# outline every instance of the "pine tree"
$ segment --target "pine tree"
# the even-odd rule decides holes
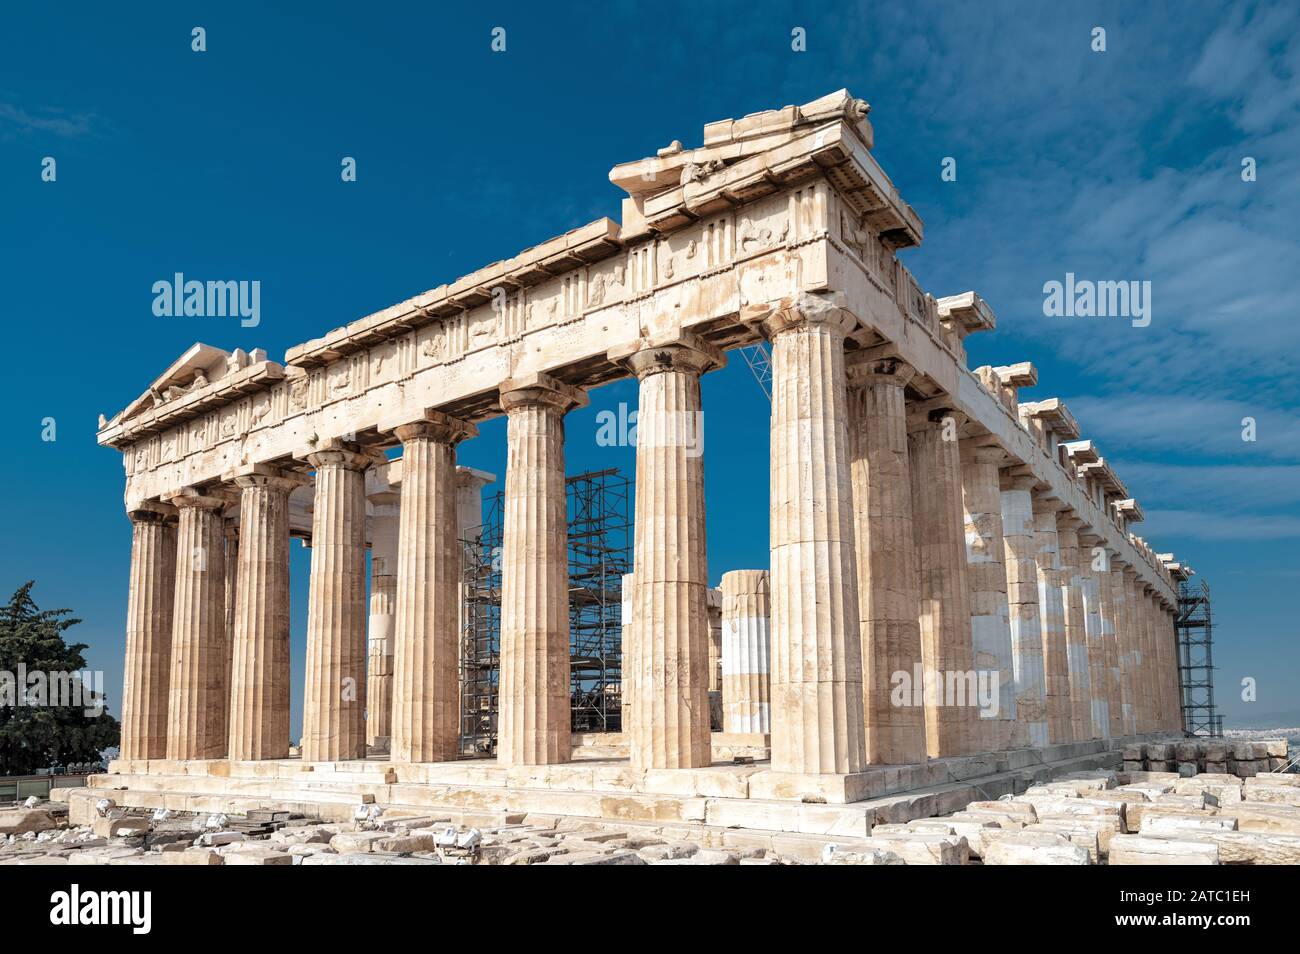
[[[102,749],[119,744],[120,728],[118,721],[102,709],[103,695],[90,696],[88,686],[81,705],[60,706],[48,704],[61,701],[51,696],[44,699],[42,705],[19,705],[29,687],[16,683],[21,663],[27,673],[78,673],[87,667],[82,653],[87,644],[66,642],[62,634],[81,620],[68,617],[69,609],[40,610],[30,595],[35,581],[30,581],[16,591],[6,606],[0,608],[0,775],[28,774],[45,765],[98,761]],[[99,708],[99,715],[87,715],[86,710]]]

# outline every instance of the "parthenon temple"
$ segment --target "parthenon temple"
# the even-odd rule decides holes
[[[1176,582],[1191,571],[1135,534],[1143,509],[1061,399],[1020,400],[1039,381],[1032,362],[968,369],[966,336],[995,330],[996,314],[975,290],[932,297],[897,257],[922,241],[922,223],[875,160],[867,104],[842,90],[808,103],[706,124],[701,147],[673,144],[609,172],[623,192],[621,222],[603,218],[289,349],[280,363],[264,353],[194,345],[123,411],[100,423],[99,443],[123,452],[132,547],[120,758],[95,782],[124,804],[230,810],[259,805],[355,805],[359,794],[393,807],[474,806],[512,812],[684,822],[826,836],[865,834],[889,805],[1017,789],[1059,772],[1117,765],[1124,744],[1182,735],[1175,633]],[[623,639],[622,732],[602,736],[571,729],[564,420],[599,385],[630,376],[639,388],[633,552]],[[689,430],[725,426],[726,409],[701,406],[701,378],[757,342],[771,349],[770,559],[761,567],[708,567],[704,466]],[[501,565],[499,706],[493,755],[464,758],[460,736],[461,539],[492,476],[457,465],[457,448],[485,419],[507,417]],[[290,537],[311,547],[301,743],[290,739]],[[711,665],[710,601],[721,608],[721,638]],[[710,727],[709,685],[721,692],[722,732]]]

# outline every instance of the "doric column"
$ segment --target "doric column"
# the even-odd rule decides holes
[[[1120,735],[1136,735],[1134,695],[1133,630],[1126,577],[1127,566],[1115,555],[1111,556],[1111,600],[1115,612],[1116,646],[1120,686]]]
[[[640,386],[637,425],[633,614],[643,622],[630,664],[636,673],[634,730],[629,740],[631,763],[635,768],[692,768],[710,765],[709,657],[710,633],[708,606],[700,375],[725,363],[722,352],[687,332],[666,341],[641,341],[608,355],[636,375]]]
[[[129,512],[132,528],[132,549],[128,603],[121,729],[120,757],[125,760],[165,758],[167,752],[169,693],[176,563],[177,535],[173,509],[156,503]]]
[[[1164,685],[1160,677],[1164,664],[1160,646],[1156,639],[1156,630],[1151,610],[1152,595],[1154,591],[1152,584],[1140,580],[1139,585],[1140,595],[1139,608],[1146,644],[1148,648],[1146,665],[1142,677],[1151,704],[1149,725],[1146,731],[1151,732],[1162,731],[1164,727],[1165,707],[1165,698]]]
[[[1006,474],[1002,483],[1001,501],[1014,671],[1017,726],[1027,733],[1027,745],[1033,747],[1048,745],[1046,685],[1040,612],[1032,491],[1038,480],[1032,475]]]
[[[472,424],[429,409],[421,419],[394,428],[402,444],[402,472],[396,590],[396,617],[392,695],[391,756],[394,761],[411,762],[449,761],[458,758],[460,725],[459,644],[461,549],[457,534],[455,445],[478,432]]]
[[[225,581],[224,585],[225,605],[225,640],[226,662],[223,679],[226,693],[229,694],[233,685],[233,674],[235,643],[235,627],[237,615],[239,547],[240,533],[233,520],[225,519],[223,523]],[[226,731],[229,736],[231,712],[227,707]]]
[[[909,419],[909,452],[915,540],[919,571],[919,619],[924,662],[927,747],[929,755],[934,758],[975,753],[981,748],[976,700],[969,697],[975,688],[969,588],[965,548],[961,469],[957,432],[965,417],[950,409],[936,408]]]
[[[288,756],[290,724],[289,494],[302,481],[285,476],[279,469],[255,464],[227,476],[240,490],[240,529],[236,563],[236,593],[229,732],[229,757],[233,760],[278,759]]]
[[[1158,607],[1158,623],[1169,648],[1169,667],[1167,676],[1171,697],[1170,730],[1176,732],[1183,731],[1181,672],[1179,661],[1180,649],[1178,644],[1175,626],[1175,614],[1173,608],[1161,598]]]
[[[1142,734],[1150,731],[1152,709],[1149,683],[1146,678],[1147,668],[1150,662],[1150,650],[1142,610],[1144,598],[1143,584],[1136,568],[1129,565],[1125,570],[1125,584],[1133,636],[1133,679],[1136,734]]]
[[[829,300],[803,294],[774,308],[745,309],[771,340],[773,387],[770,454],[771,468],[770,518],[772,638],[772,768],[777,772],[823,774],[859,773],[865,762],[862,664],[843,346],[846,334],[856,319]]]
[[[1107,683],[1108,738],[1117,738],[1123,735],[1121,676],[1118,647],[1119,626],[1117,616],[1118,611],[1115,602],[1113,570],[1112,562],[1115,551],[1106,546],[1104,539],[1100,545],[1106,551],[1102,567],[1097,573],[1102,617],[1102,627]]]
[[[869,764],[911,764],[923,762],[926,755],[925,710],[918,693],[905,693],[902,706],[891,692],[897,672],[912,684],[924,672],[919,625],[918,583],[907,437],[905,389],[915,370],[896,357],[850,361],[848,376],[849,423],[858,581],[867,759]]]
[[[1106,571],[1105,549],[1100,546],[1100,538],[1091,533],[1079,532],[1079,560],[1083,591],[1090,689],[1091,739],[1110,739],[1109,694],[1109,676],[1105,640],[1102,579]]]
[[[1058,744],[1073,741],[1065,599],[1066,575],[1060,558],[1057,519],[1060,501],[1035,494],[1033,507],[1035,557],[1045,682],[1049,744]]]
[[[508,416],[507,435],[508,460],[504,494],[498,736],[498,761],[504,765],[561,763],[570,760],[570,686],[567,545],[567,503],[564,463],[564,415],[569,409],[586,404],[586,394],[542,373],[502,383],[500,404]]]
[[[169,691],[167,759],[173,760],[214,759],[225,756],[227,748],[227,726],[228,688],[224,681],[226,662],[224,535],[221,513],[226,503],[223,498],[205,495],[190,487],[166,499],[179,510],[175,591],[172,628],[172,661]]]
[[[770,711],[770,596],[768,571],[740,570],[726,573],[722,578],[722,669],[724,709],[724,731],[730,733],[767,733],[771,732]]]
[[[1025,747],[1029,740],[1027,726],[1020,723],[1017,716],[1017,696],[1004,550],[1004,527],[999,488],[999,468],[1005,457],[1003,450],[996,445],[974,443],[988,438],[976,438],[961,445],[961,474],[965,551],[971,603],[971,632],[974,670],[996,675],[998,691],[996,715],[983,714],[976,724],[981,734],[979,750],[994,751]]]
[[[399,519],[400,510],[399,493],[386,485],[377,492],[367,494],[370,506],[371,547],[367,650],[366,731],[367,752],[391,752],[394,657],[394,638],[396,627]]]
[[[307,636],[302,755],[304,762],[359,759],[365,756],[366,616],[364,471],[376,460],[345,443],[331,440],[305,458],[316,469]]]
[[[1062,600],[1065,612],[1066,651],[1069,683],[1071,733],[1073,741],[1083,741],[1093,738],[1091,706],[1092,694],[1086,619],[1083,596],[1086,586],[1081,564],[1078,530],[1083,521],[1072,514],[1063,514],[1057,517],[1058,546],[1062,570]]]

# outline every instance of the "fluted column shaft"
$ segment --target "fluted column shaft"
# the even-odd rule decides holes
[[[1010,608],[1017,725],[1028,737],[1022,744],[1038,747],[1048,745],[1046,686],[1036,553],[1032,492],[1036,479],[1031,476],[1009,476],[1003,482],[1001,497],[1008,596]]]
[[[298,483],[267,468],[258,467],[232,478],[240,491],[240,541],[236,563],[236,594],[230,712],[229,757],[236,760],[275,759],[288,756],[290,724],[289,494]]]
[[[142,509],[129,513],[132,525],[132,551],[128,602],[120,751],[121,759],[161,759],[166,756],[177,540],[174,518],[154,510]]]
[[[1151,705],[1150,719],[1147,731],[1151,732],[1164,730],[1165,704],[1164,684],[1160,676],[1164,664],[1161,648],[1156,639],[1156,630],[1151,610],[1153,589],[1147,584],[1141,584],[1139,609],[1146,642],[1148,649],[1147,663],[1142,676]]]
[[[693,336],[684,336],[671,344],[642,343],[621,361],[639,378],[639,406],[637,424],[633,613],[641,622],[631,661],[635,676],[633,729],[628,742],[633,768],[692,768],[710,765],[709,659],[710,649],[700,375],[725,362],[720,352]]]
[[[863,671],[866,750],[868,764],[914,764],[926,760],[925,709],[917,692],[892,693],[897,673],[910,685],[924,672],[919,624],[918,572],[915,548],[906,419],[905,387],[915,370],[895,357],[855,362],[848,369],[849,426]]]
[[[961,450],[961,473],[965,552],[970,593],[973,666],[976,670],[996,675],[998,690],[996,715],[982,713],[977,725],[981,735],[980,750],[995,751],[1023,747],[1028,744],[1028,728],[1018,722],[1014,655],[1008,596],[1008,577],[1004,557],[1004,526],[999,487],[999,467],[1005,456],[1000,447],[967,443]]]
[[[1066,620],[1065,588],[1068,584],[1060,557],[1057,518],[1059,503],[1036,495],[1033,506],[1035,557],[1044,668],[1049,744],[1057,744],[1073,741]]]
[[[585,395],[546,375],[536,375],[526,380],[501,385],[501,404],[508,416],[507,434],[508,456],[504,497],[502,563],[501,650],[497,755],[500,764],[553,764],[569,761],[571,729],[567,541],[567,503],[564,464],[564,413],[585,401]]]
[[[1111,557],[1111,599],[1115,610],[1116,644],[1120,683],[1120,734],[1131,735],[1136,734],[1134,693],[1134,665],[1132,609],[1128,597],[1128,587],[1125,575],[1127,568],[1117,557]]]
[[[367,647],[366,738],[368,751],[391,751],[395,632],[396,626],[399,517],[400,509],[397,495],[388,492],[371,499],[371,565]]]
[[[316,469],[307,637],[302,752],[303,761],[333,761],[364,758],[365,750],[366,631],[365,528],[364,471],[374,460],[345,446],[332,446],[309,455],[307,459]]]
[[[724,574],[721,581],[723,597],[722,616],[722,671],[724,710],[724,731],[730,733],[770,733],[770,592],[768,571],[740,570]]]
[[[971,698],[975,680],[967,558],[965,552],[961,469],[957,431],[964,419],[955,411],[937,409],[909,425],[909,452],[915,540],[919,572],[920,630],[924,662],[927,748],[931,758],[971,754],[982,748],[975,700]]]
[[[1079,533],[1079,557],[1087,638],[1087,650],[1090,685],[1091,738],[1110,739],[1109,692],[1109,677],[1105,638],[1105,613],[1103,609],[1104,592],[1102,588],[1102,580],[1106,570],[1105,549],[1099,546],[1099,538],[1091,534]]]
[[[1135,720],[1136,733],[1146,733],[1150,731],[1152,722],[1151,688],[1147,675],[1151,660],[1151,655],[1148,635],[1143,616],[1144,586],[1135,569],[1131,567],[1125,571],[1126,594],[1130,613],[1130,620],[1133,631],[1133,673]]]
[[[772,341],[773,390],[770,451],[771,467],[770,518],[772,637],[772,768],[780,773],[843,774],[860,772],[865,762],[862,662],[843,348],[846,331],[855,324],[850,314],[807,295],[766,315],[761,324]]]
[[[458,758],[460,722],[459,644],[461,549],[458,537],[455,444],[477,432],[473,425],[430,410],[423,420],[396,427],[396,434],[403,444],[396,593],[396,619],[392,690],[391,756],[394,761],[415,762],[449,761]]]
[[[1108,737],[1115,738],[1123,735],[1121,674],[1118,649],[1119,627],[1115,600],[1112,561],[1115,552],[1105,547],[1104,563],[1097,573],[1102,617],[1102,626],[1107,695]]]
[[[227,659],[224,550],[224,533],[221,514],[225,500],[187,490],[167,500],[179,509],[176,574],[172,630],[172,663],[169,692],[167,758],[172,760],[215,759],[225,756],[228,742],[226,713],[229,700],[224,678]]]
[[[1062,600],[1065,612],[1066,650],[1069,683],[1071,732],[1074,742],[1092,739],[1092,690],[1086,619],[1083,595],[1086,587],[1081,561],[1078,532],[1080,521],[1074,516],[1058,517],[1057,526],[1059,554],[1062,567]]]

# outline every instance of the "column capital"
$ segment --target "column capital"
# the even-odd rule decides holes
[[[1080,518],[1068,505],[1061,508],[1061,515],[1058,515],[1058,530],[1077,531],[1086,525],[1085,521]]]
[[[215,494],[210,491],[202,493],[197,487],[186,487],[163,496],[164,502],[180,509],[198,509],[216,512],[221,510],[228,502],[225,496]]]
[[[585,390],[566,384],[548,374],[540,372],[533,372],[509,378],[499,385],[500,403],[503,410],[508,413],[515,408],[530,405],[545,405],[559,409],[563,413],[573,409],[586,406],[589,400]]]
[[[249,464],[228,471],[222,476],[223,481],[241,489],[249,487],[264,486],[289,492],[310,482],[307,476],[272,465],[264,464]]]
[[[888,386],[903,388],[912,380],[917,370],[897,355],[878,355],[879,348],[872,348],[846,354],[846,373],[849,387]]]
[[[1032,495],[1032,505],[1035,513],[1042,513],[1051,512],[1059,514],[1069,509],[1069,505],[1057,497],[1051,496],[1050,491],[1044,490],[1033,490]]]
[[[1031,491],[1041,483],[1035,474],[1029,473],[1022,473],[1016,472],[1015,468],[1009,468],[1000,472],[1000,489],[1004,491],[1012,490],[1025,491]]]
[[[380,430],[391,431],[404,444],[417,440],[428,440],[445,444],[455,444],[478,435],[478,429],[472,422],[458,418],[430,408],[423,411],[418,417],[398,425],[384,425]]]
[[[634,374],[639,380],[652,374],[667,371],[684,371],[700,374],[726,366],[726,357],[722,351],[691,332],[678,329],[662,336],[646,336],[611,349],[606,353],[609,360]]]
[[[356,443],[335,438],[317,440],[311,448],[302,450],[295,454],[296,458],[304,460],[316,468],[332,464],[339,465],[348,470],[363,471],[369,467],[385,461],[382,454],[362,447]]]
[[[774,302],[742,305],[738,320],[768,338],[774,338],[783,333],[815,324],[825,325],[846,334],[851,333],[858,324],[857,318],[845,307],[842,294],[817,294],[804,292]]]
[[[145,501],[131,508],[126,512],[132,524],[147,524],[175,522],[178,514],[176,507],[157,501]]]
[[[959,450],[963,461],[986,465],[1000,465],[1006,460],[1007,454],[999,445],[987,443],[974,443],[969,440],[962,440],[959,445]]]

